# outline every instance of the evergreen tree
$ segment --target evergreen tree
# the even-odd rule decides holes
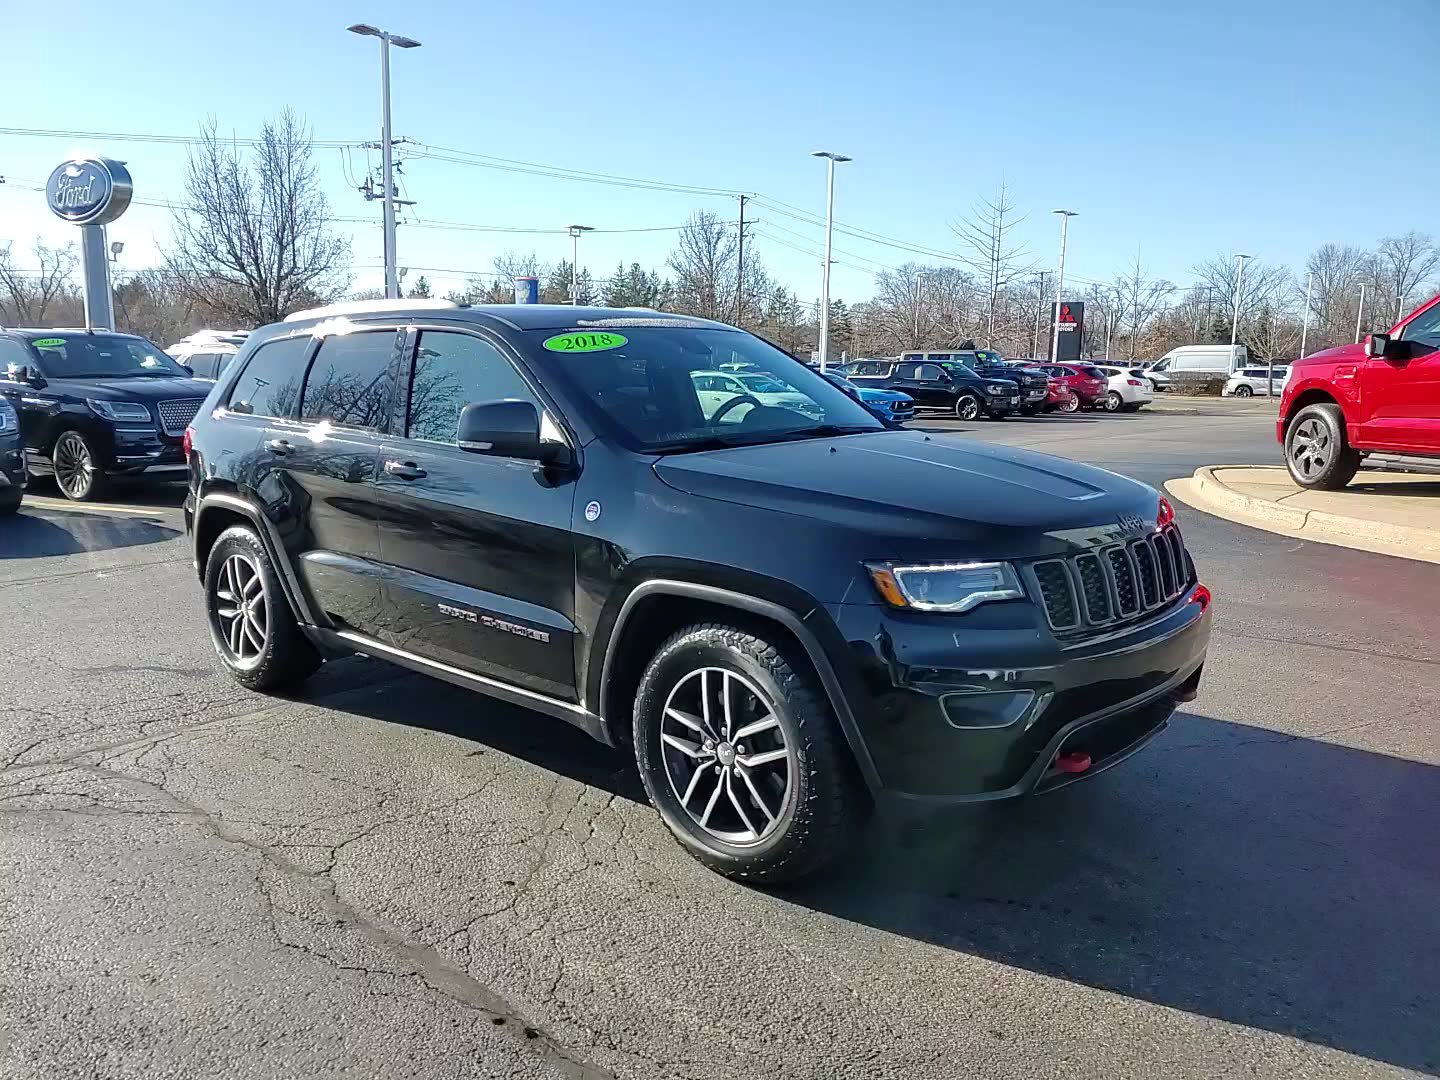
[[[422,275],[416,281],[409,294],[410,298],[430,298],[432,295],[432,290],[427,278]]]

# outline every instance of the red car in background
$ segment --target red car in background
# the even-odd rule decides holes
[[[1109,390],[1108,377],[1092,364],[1046,364],[1036,365],[1053,379],[1064,383],[1079,399],[1079,408],[1093,408],[1103,405]]]
[[[1300,487],[1337,490],[1349,483],[1366,455],[1377,454],[1440,460],[1440,294],[1396,324],[1388,333],[1371,333],[1361,344],[1347,344],[1317,352],[1292,363],[1282,395],[1276,430],[1291,477]]]
[[[1080,405],[1080,400],[1074,392],[1064,381],[1053,377],[1049,379],[1047,396],[1044,406],[1044,412],[1059,411],[1065,413],[1073,413],[1079,411]]]

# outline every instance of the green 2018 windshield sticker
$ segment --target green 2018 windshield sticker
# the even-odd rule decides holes
[[[65,344],[65,340],[60,338],[44,338],[40,339],[35,339],[31,344],[36,347],[42,348],[49,347],[63,347]]]
[[[628,338],[620,334],[604,332],[577,332],[555,335],[542,342],[544,348],[551,351],[572,353],[577,352],[594,352],[612,350],[628,344]]]

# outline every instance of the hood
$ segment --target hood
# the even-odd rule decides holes
[[[654,470],[668,486],[694,495],[824,520],[839,527],[914,540],[966,538],[1008,529],[1038,536],[1065,530],[1115,527],[1120,515],[1155,521],[1159,495],[1146,485],[1088,465],[1020,449],[910,431],[893,431],[828,439],[820,439],[666,456],[655,461]]]
[[[59,390],[81,397],[111,401],[129,401],[151,403],[168,400],[206,397],[213,387],[212,382],[188,378],[158,377],[137,377],[133,378],[59,378],[49,380],[46,390]]]
[[[1345,363],[1363,363],[1366,359],[1363,342],[1361,343],[1347,343],[1312,353],[1291,363],[1292,367],[1304,368],[1313,365],[1319,365]]]

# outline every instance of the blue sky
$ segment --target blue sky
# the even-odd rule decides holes
[[[924,0],[679,4],[645,0],[479,4],[437,0],[424,4],[257,0],[205,8],[162,0],[115,5],[68,0],[61,20],[50,6],[18,0],[7,16],[0,125],[29,128],[191,135],[208,115],[225,131],[247,136],[288,104],[306,115],[318,139],[378,139],[378,46],[343,29],[362,20],[420,39],[422,49],[393,53],[395,132],[428,144],[550,165],[767,195],[812,214],[824,214],[824,167],[807,152],[826,147],[855,157],[837,176],[836,221],[921,246],[955,251],[950,224],[1004,177],[1027,219],[1017,231],[1038,266],[1053,268],[1059,232],[1051,208],[1074,207],[1067,277],[1106,280],[1139,254],[1151,273],[1184,285],[1199,258],[1239,250],[1299,266],[1311,247],[1328,240],[1366,244],[1409,227],[1440,234],[1440,142],[1428,135],[1440,106],[1440,84],[1412,58],[1440,53],[1440,4],[1433,0],[1375,0],[1361,7],[1324,0],[1218,0],[1206,5],[1035,0],[1000,5]],[[700,206],[733,218],[734,199],[578,183],[416,157],[405,164],[405,187],[418,219],[551,229],[577,221],[611,230],[675,226]],[[506,249],[568,258],[569,238],[401,227],[399,260],[447,289]],[[25,181],[41,181],[77,141],[0,135],[0,241],[72,237]],[[807,300],[818,294],[822,229],[761,205],[755,249],[772,272]],[[96,140],[86,144],[129,162],[139,198],[174,198],[182,192],[183,148]],[[834,294],[853,301],[870,295],[875,268],[925,257],[838,235]],[[669,231],[586,236],[581,263],[605,275],[622,259],[659,267],[675,238]],[[364,171],[365,151],[322,150],[317,158],[334,214],[378,219],[378,204],[363,201],[346,179]],[[137,206],[110,228],[131,267],[149,264],[168,232],[168,210]],[[351,223],[357,288],[379,284],[379,227]]]

